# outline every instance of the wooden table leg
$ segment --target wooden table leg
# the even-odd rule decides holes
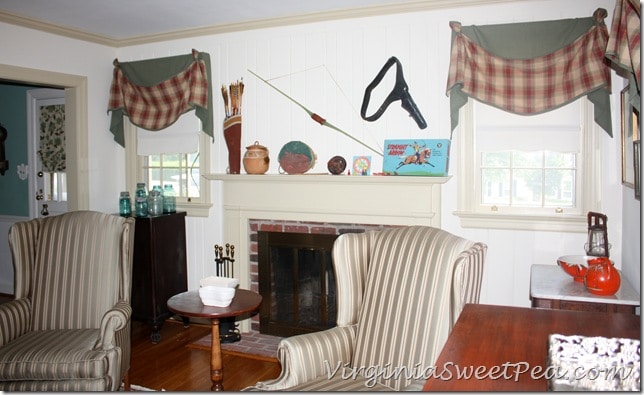
[[[223,391],[223,371],[220,339],[219,326],[219,319],[216,318],[211,320],[211,369],[211,379],[213,383],[211,389],[213,391]]]

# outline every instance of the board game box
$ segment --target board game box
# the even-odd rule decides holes
[[[404,140],[385,140],[383,164],[383,173],[389,175],[426,176],[442,177],[448,175],[449,165],[450,140],[446,139],[428,139],[422,140],[418,139],[410,140],[406,139]]]

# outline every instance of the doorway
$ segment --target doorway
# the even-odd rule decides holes
[[[0,64],[0,82],[12,83],[47,88],[62,89],[65,93],[65,107],[66,115],[65,119],[67,176],[67,193],[68,210],[89,210],[88,144],[87,97],[87,77]],[[9,249],[8,240],[6,236],[0,244],[0,262],[0,294],[7,295],[13,295],[15,291],[13,281],[14,276]],[[0,220],[0,228],[6,233],[13,222],[21,219],[17,217],[5,217]],[[9,172],[16,172],[16,164],[10,165]]]
[[[0,81],[4,81],[46,88],[64,89],[65,95],[65,107],[66,115],[65,120],[67,176],[67,198],[68,210],[89,210],[89,182],[87,157],[88,159],[87,84],[87,77],[40,70],[0,64]]]

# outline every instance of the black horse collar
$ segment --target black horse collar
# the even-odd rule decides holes
[[[372,82],[366,87],[361,110],[361,115],[364,120],[371,121],[377,120],[385,111],[390,104],[395,101],[401,100],[401,105],[410,115],[416,122],[420,129],[425,129],[427,126],[425,120],[417,107],[410,94],[408,86],[404,79],[401,62],[396,57],[392,56],[385,64]],[[372,115],[366,117],[366,111],[369,103],[371,92],[383,79],[386,73],[395,63],[396,65],[396,81],[393,89],[377,111]]]

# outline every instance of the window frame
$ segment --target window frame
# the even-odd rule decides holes
[[[582,110],[581,125],[581,151],[577,156],[577,178],[580,207],[573,210],[564,208],[553,208],[549,214],[542,208],[532,210],[525,208],[508,210],[500,207],[495,210],[489,207],[487,211],[480,209],[480,162],[477,156],[474,125],[473,99],[470,98],[459,114],[459,127],[457,133],[459,140],[458,148],[457,210],[452,213],[460,218],[461,226],[465,228],[475,228],[572,232],[587,233],[587,211],[599,211],[601,199],[601,179],[596,176],[601,174],[601,164],[600,135],[603,131],[594,121],[592,104],[585,98],[580,98]]]
[[[182,199],[177,199],[176,206],[177,211],[185,211],[187,216],[202,217],[208,217],[210,213],[210,209],[213,205],[211,200],[210,185],[202,175],[209,173],[210,165],[210,160],[211,138],[205,133],[199,132],[199,171],[200,175],[199,179],[200,195],[199,201],[193,201],[189,202]],[[126,181],[127,189],[133,197],[136,187],[136,183],[145,178],[144,168],[144,156],[137,155],[137,127],[128,121],[124,122],[126,161]],[[147,189],[151,186],[146,185]]]

